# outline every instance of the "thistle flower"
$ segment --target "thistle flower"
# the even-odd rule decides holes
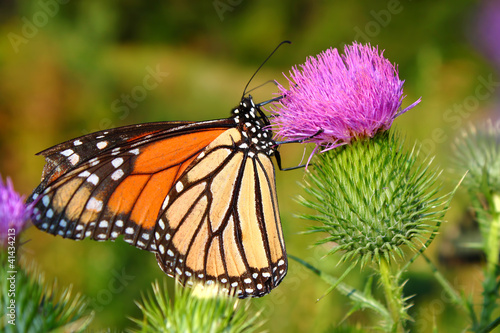
[[[316,144],[315,153],[320,146],[325,151],[349,143],[355,138],[372,137],[380,131],[388,130],[395,118],[401,115],[419,103],[420,99],[405,109],[401,109],[403,98],[403,82],[399,78],[397,68],[383,57],[383,51],[379,53],[378,48],[366,45],[355,43],[344,48],[344,55],[339,55],[338,50],[331,48],[314,57],[309,57],[300,68],[294,67],[288,79],[290,89],[278,85],[283,98],[274,103],[270,111],[278,115],[271,119],[278,137],[288,140],[305,140]]]
[[[485,189],[500,194],[500,121],[495,126],[490,120],[478,129],[474,126],[470,125],[469,129],[463,131],[461,137],[457,138],[454,145],[455,155],[462,174],[466,171],[469,171],[463,183],[470,189],[476,192],[481,192]]]
[[[498,36],[500,33],[500,3],[495,0],[488,0],[481,3],[475,18],[476,24],[475,34],[472,38],[472,42],[482,51],[485,56],[489,58],[496,67],[500,70],[500,44],[498,41]]]
[[[468,130],[462,132],[462,136],[455,141],[455,152],[457,163],[462,174],[468,171],[464,183],[469,192],[483,238],[482,247],[486,254],[488,264],[487,269],[492,277],[497,275],[498,269],[500,245],[500,136],[499,121],[495,125],[490,120],[478,129],[471,125]],[[493,301],[496,300],[497,287],[495,282]]]
[[[8,177],[5,184],[4,184],[0,175],[0,245],[5,244],[8,238],[8,235],[17,235],[25,226],[31,214],[32,209],[31,206],[26,206],[24,202],[24,197],[15,192],[12,182]]]

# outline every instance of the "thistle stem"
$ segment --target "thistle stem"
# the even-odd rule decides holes
[[[499,262],[499,255],[498,255],[500,248],[499,236],[500,228],[500,195],[495,193],[492,197],[491,213],[492,219],[489,232],[487,247],[487,262],[488,260],[487,268],[488,274],[492,274],[495,275]]]
[[[500,243],[499,237],[500,229],[500,194],[494,194],[491,199],[490,204],[491,221],[485,250],[487,258],[487,264],[483,286],[483,305],[480,318],[479,328],[483,328],[488,325],[492,314],[497,305],[496,304],[497,298],[498,296],[497,283],[499,259]]]
[[[395,277],[391,270],[390,265],[385,258],[380,258],[379,263],[379,270],[382,286],[383,286],[387,304],[392,318],[391,332],[395,332],[400,333],[404,332],[403,323],[401,315],[404,311],[403,307],[402,309],[400,290],[402,289],[397,285]]]

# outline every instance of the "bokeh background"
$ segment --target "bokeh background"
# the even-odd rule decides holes
[[[341,47],[354,41],[378,45],[388,59],[398,64],[400,77],[406,81],[404,108],[422,95],[420,105],[395,121],[395,127],[404,134],[409,144],[422,143],[425,152],[436,156],[436,165],[444,169],[445,188],[450,189],[457,183],[450,152],[454,137],[469,123],[497,117],[499,111],[500,13],[498,2],[405,0],[371,1],[266,1],[222,0],[198,1],[0,0],[0,174],[12,178],[18,191],[28,195],[39,182],[44,159],[34,154],[58,143],[90,132],[123,125],[152,121],[175,120],[203,120],[227,117],[231,108],[237,104],[247,81],[278,43],[286,39],[294,43],[283,47],[264,65],[250,85],[250,89],[275,79],[285,84],[282,74],[306,58],[330,47]],[[75,289],[89,297],[96,315],[92,328],[120,331],[133,325],[128,316],[140,316],[134,301],[150,288],[152,280],[164,278],[153,255],[133,248],[122,241],[101,243],[89,241],[75,242],[48,235],[32,227],[26,232],[21,254],[44,270],[48,279],[57,279],[62,285],[73,284]],[[290,259],[289,272],[281,286],[264,298],[251,301],[253,311],[263,310],[264,328],[271,332],[340,332],[344,323],[370,324],[374,318],[370,313],[357,313],[346,319],[349,301],[335,291],[318,301],[328,287],[323,281]],[[482,255],[459,245],[479,237],[473,218],[468,214],[466,195],[458,193],[446,218],[447,222],[428,253],[453,284],[468,293],[480,291]],[[346,267],[337,265],[336,256],[325,257],[329,247],[312,247],[318,236],[301,234],[311,223],[295,217],[302,209],[293,199],[303,192],[298,184],[303,178],[303,170],[277,172],[277,185],[283,226],[288,252],[334,275],[339,275]],[[442,332],[460,331],[467,323],[465,316],[454,309],[423,261],[416,261],[407,277],[406,295],[415,295],[410,313],[415,320],[412,332],[430,332],[434,322]],[[281,147],[284,167],[299,165],[305,148],[300,144]],[[277,91],[273,84],[266,84],[251,92],[258,101],[272,98]],[[369,273],[352,272],[348,279],[350,284],[361,288]],[[155,84],[145,85],[144,79],[155,72]]]

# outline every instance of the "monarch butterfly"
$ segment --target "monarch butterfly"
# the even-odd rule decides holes
[[[255,104],[251,96],[244,97],[228,119],[197,122],[157,122],[121,127],[89,134],[60,144],[39,153],[46,158],[41,183],[27,200],[35,203],[32,220],[37,228],[51,234],[77,240],[89,238],[99,241],[114,240],[121,234],[125,241],[139,248],[155,253],[159,265],[165,273],[176,278],[183,284],[191,284],[195,281],[211,284],[217,282],[240,298],[264,296],[281,282],[287,271],[287,260],[279,216],[275,182],[275,173],[271,158],[274,153],[280,164],[267,117],[259,107],[267,103]]]

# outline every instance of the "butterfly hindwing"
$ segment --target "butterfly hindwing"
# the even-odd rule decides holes
[[[207,283],[219,282],[227,289],[234,289],[238,297],[263,296],[279,284],[286,273],[287,266],[285,249],[279,216],[275,186],[274,169],[269,156],[262,152],[256,152],[250,149],[249,139],[242,136],[241,132],[236,129],[229,129],[210,144],[193,162],[190,167],[174,184],[162,207],[164,211],[157,224],[155,232],[158,247],[157,258],[161,268],[169,275],[178,277],[181,282],[190,284],[197,280]]]

